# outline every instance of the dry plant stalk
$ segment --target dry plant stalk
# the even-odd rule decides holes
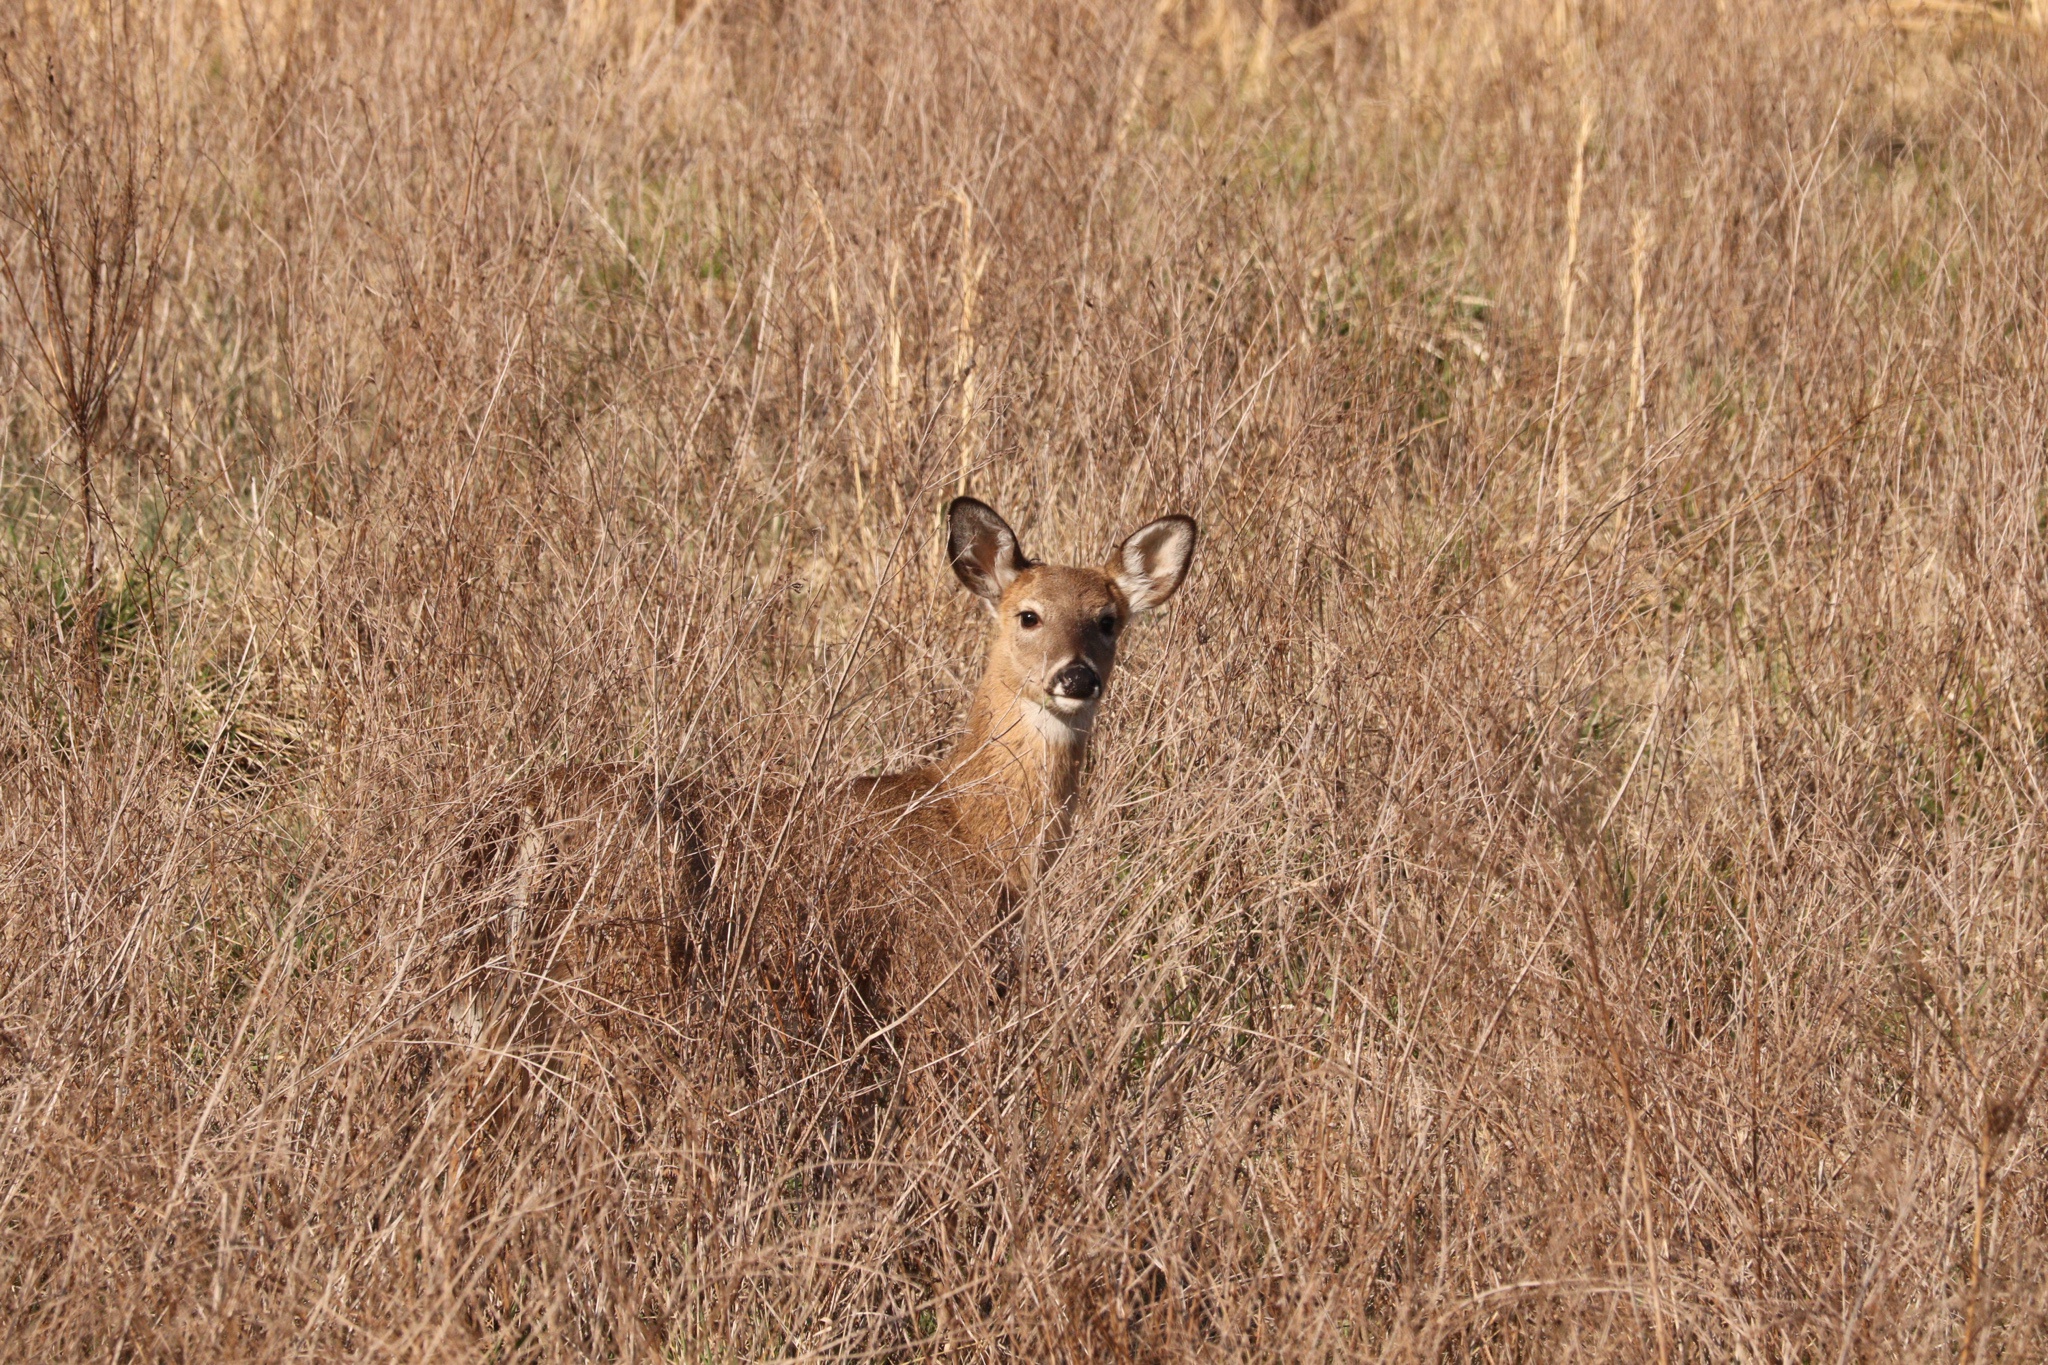
[[[1631,327],[1628,406],[1622,442],[1625,451],[1631,446],[1635,430],[1644,417],[1642,409],[1646,394],[1645,373],[1644,307],[1645,271],[1650,244],[1650,214],[1638,209],[1632,220],[1629,253],[1629,275]]]
[[[1965,1310],[1958,1361],[1971,1365],[1982,1356],[1987,1260],[1985,1241],[1988,1220],[1995,1220],[2002,1187],[2001,1163],[2023,1131],[2035,1090],[2048,1062],[2048,1033],[2044,1035],[2022,1080],[2009,1089],[1997,1089],[1989,1072],[1981,1074],[1976,1092],[1977,1121],[1970,1132],[1976,1155],[1969,1248],[1966,1265]],[[1977,1072],[1952,1014],[1937,1025],[1937,1030],[1955,1049],[1968,1074]],[[1932,992],[1918,996],[1918,1005],[1931,1022]]]
[[[1553,522],[1560,537],[1568,530],[1571,495],[1571,465],[1556,437],[1563,406],[1563,382],[1573,342],[1573,318],[1578,286],[1579,229],[1585,189],[1585,155],[1594,124],[1596,109],[1590,94],[1581,96],[1572,175],[1567,199],[1565,243],[1558,270],[1557,288],[1561,303],[1556,365],[1539,474],[1537,498],[1539,528]],[[1541,513],[1544,498],[1543,477],[1555,463],[1554,515],[1546,520]]]
[[[1255,25],[1252,50],[1247,60],[1241,88],[1246,97],[1255,100],[1265,98],[1271,80],[1277,29],[1279,21],[1280,0],[1260,0],[1259,14]]]
[[[1127,139],[1143,103],[1147,83],[1156,59],[1161,30],[1168,16],[1183,4],[1185,0],[1156,0],[1146,17],[1114,129],[1115,146],[1119,151]]]
[[[955,496],[966,494],[979,453],[977,410],[975,405],[977,353],[975,311],[982,275],[988,263],[989,249],[977,251],[974,238],[974,202],[964,188],[955,188],[954,197],[959,206],[959,311],[956,329],[953,371],[959,388],[958,415],[959,470]]]
[[[1575,904],[1590,983],[1594,1015],[1605,1046],[1609,1073],[1624,1116],[1627,1147],[1624,1175],[1633,1174],[1639,1195],[1644,1259],[1648,1269],[1648,1289],[1658,1365],[1669,1365],[1670,1345],[1660,1280],[1660,1265],[1663,1255],[1658,1236],[1654,1191],[1650,1182],[1629,1062],[1608,1003],[1607,987],[1602,973],[1599,941],[1583,876],[1568,891]],[[1603,849],[1596,844],[1587,856],[1598,868],[1603,889],[1611,896],[1614,889],[1613,875]]]

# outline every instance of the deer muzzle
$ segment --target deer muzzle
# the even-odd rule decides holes
[[[1096,671],[1086,663],[1077,661],[1062,668],[1053,678],[1049,690],[1052,696],[1077,701],[1091,701],[1101,696],[1102,682]]]

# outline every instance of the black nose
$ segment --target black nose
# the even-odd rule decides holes
[[[1101,693],[1101,680],[1093,668],[1084,663],[1076,662],[1066,666],[1054,678],[1051,690],[1055,695],[1069,699],[1091,700]]]

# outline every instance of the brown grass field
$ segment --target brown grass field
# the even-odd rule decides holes
[[[27,0],[0,11],[0,1360],[2027,1361],[2048,1356],[2048,866],[2048,34],[2031,5],[1728,0],[416,0]],[[754,967],[685,971],[648,944],[661,887],[588,870],[543,954],[494,950],[495,892],[474,870],[514,783],[568,763],[617,763],[727,791],[831,785],[938,752],[975,677],[986,616],[944,565],[939,511],[963,487],[1004,510],[1036,553],[1092,559],[1150,515],[1185,510],[1204,532],[1186,591],[1127,642],[1067,849],[1020,905],[1015,980],[943,1054],[855,1037],[805,1003],[800,949],[815,821],[733,874],[769,925]]]

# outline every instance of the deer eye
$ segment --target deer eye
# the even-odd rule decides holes
[[[1104,635],[1113,636],[1116,631],[1118,624],[1116,616],[1112,614],[1106,614],[1098,620],[1098,627]]]
[[[1019,613],[1017,618],[1021,627],[1028,630],[1037,627],[1040,623],[1039,614],[1033,611],[1026,610]]]

